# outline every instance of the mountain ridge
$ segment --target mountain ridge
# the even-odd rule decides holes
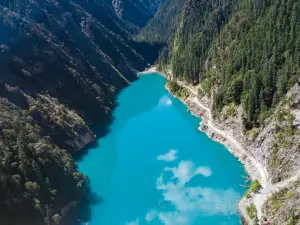
[[[73,158],[87,145],[107,131],[107,125],[112,120],[111,113],[115,106],[115,97],[128,83],[137,79],[136,72],[142,70],[157,57],[157,50],[160,46],[134,42],[132,30],[116,15],[110,1],[101,0],[83,1],[57,0],[15,1],[0,0],[0,107],[0,223],[5,225],[16,224],[78,224],[79,208],[90,198],[88,194],[89,184],[88,178],[79,172]],[[100,126],[104,130],[99,132],[94,128]]]

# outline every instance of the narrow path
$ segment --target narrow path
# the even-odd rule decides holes
[[[224,131],[216,127],[216,126],[213,122],[211,111],[210,109],[205,106],[199,101],[197,97],[194,97],[194,102],[200,106],[200,107],[205,109],[208,113],[209,117],[207,122],[208,126],[224,137],[226,138],[236,146],[243,155],[245,155],[258,170],[260,174],[261,178],[261,185],[262,187],[266,187],[270,185],[269,181],[268,183],[267,175],[263,166],[254,159],[239,143],[239,142],[235,140],[236,139]]]
[[[181,82],[180,81],[180,85],[187,89],[196,96],[192,99],[197,105],[204,109],[208,112],[208,118],[207,125],[216,132],[226,138],[237,147],[240,152],[246,156],[260,173],[261,179],[260,183],[262,187],[253,197],[253,202],[256,207],[257,211],[257,216],[260,221],[263,215],[262,208],[265,202],[271,194],[289,186],[290,183],[298,180],[299,178],[300,170],[295,172],[293,176],[275,184],[272,184],[268,179],[267,173],[264,167],[251,156],[240,144],[236,139],[227,133],[223,130],[219,129],[213,122],[212,114],[210,109],[201,103],[197,97],[198,95],[197,91]]]
[[[267,187],[260,189],[255,195],[253,199],[253,202],[257,209],[257,215],[259,219],[262,217],[262,212],[261,210],[266,200],[270,197],[272,193],[280,191],[280,190],[289,186],[291,182],[294,182],[298,180],[299,178],[300,170],[294,174],[294,175],[287,179],[282,181],[275,184],[272,184]]]
[[[218,128],[213,122],[213,120],[211,110],[200,102],[197,97],[194,97],[193,101],[202,108],[205,109],[208,113],[209,117],[207,122],[208,126],[224,137],[226,138],[236,146],[242,154],[246,156],[257,169],[259,171],[261,178],[261,185],[262,187],[266,187],[271,185],[267,178],[267,173],[262,165],[255,160],[240,144],[236,139],[224,131]],[[181,82],[180,85],[181,85],[197,96],[198,94],[195,90]]]

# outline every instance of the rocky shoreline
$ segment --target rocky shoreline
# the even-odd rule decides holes
[[[206,133],[211,139],[224,145],[244,166],[248,174],[252,181],[258,181],[260,186],[258,190],[252,191],[243,197],[239,203],[238,209],[242,217],[243,224],[263,224],[262,220],[265,218],[272,224],[276,222],[288,220],[282,217],[280,210],[275,213],[269,213],[273,206],[271,201],[272,197],[276,196],[275,193],[280,194],[285,193],[291,187],[295,186],[299,180],[300,169],[297,158],[300,154],[290,154],[292,150],[295,151],[300,144],[300,139],[294,138],[294,144],[292,149],[283,149],[278,156],[286,161],[286,164],[280,164],[275,168],[270,167],[270,162],[274,156],[272,149],[273,143],[277,143],[277,139],[276,121],[273,116],[268,119],[265,126],[259,130],[255,130],[253,137],[246,136],[243,131],[242,110],[241,106],[236,108],[236,114],[226,119],[222,118],[213,118],[211,111],[212,99],[206,96],[199,97],[198,90],[202,86],[192,86],[185,82],[177,80],[177,84],[188,91],[188,95],[183,99],[177,96],[188,108],[189,113],[201,118],[201,122],[199,126],[199,130]],[[290,91],[286,97],[292,96],[295,99],[293,103],[295,105],[300,104],[300,80]],[[172,71],[163,72],[159,71],[160,75],[165,76],[168,81],[172,79]],[[158,72],[155,66],[153,66],[143,73],[149,73]],[[289,212],[289,208],[290,204],[284,202],[283,209],[284,213]],[[250,207],[254,207],[255,215],[250,218],[248,211]],[[300,110],[293,110],[295,117],[294,124],[297,124],[297,116]],[[277,110],[287,108],[286,101]],[[292,191],[296,191],[292,196],[298,196],[297,190]],[[284,129],[286,122],[282,122],[283,125],[281,129]],[[297,199],[291,199],[292,203],[297,202]],[[245,179],[245,187],[251,187],[247,184]],[[166,84],[166,89],[172,94]]]
[[[234,143],[214,129],[215,128],[209,125],[209,112],[195,103],[189,96],[187,99],[183,101],[186,105],[191,113],[196,116],[201,118],[201,122],[199,127],[199,131],[204,132],[208,135],[209,138],[224,145],[244,166],[247,172],[252,180],[261,179],[258,169],[255,166],[247,156],[241,152],[240,148]],[[249,217],[247,213],[247,206],[252,201],[245,198],[243,198],[239,203],[238,209],[243,219],[243,222],[247,224],[253,224],[252,220]]]
[[[259,173],[257,169],[245,155],[240,151],[238,147],[227,138],[223,136],[212,128],[209,124],[209,117],[210,119],[209,112],[204,108],[195,103],[194,99],[196,96],[191,93],[186,99],[180,99],[188,108],[189,113],[197,117],[201,118],[201,122],[199,127],[199,131],[204,132],[209,136],[209,138],[222,144],[243,164],[248,173],[252,180],[259,178]],[[239,203],[239,211],[242,217],[243,223],[248,224],[253,224],[247,213],[247,209],[246,208],[250,201],[244,197]],[[166,89],[172,94],[167,86],[166,85]],[[209,104],[208,102],[203,104]]]
[[[270,216],[265,213],[266,208],[270,207],[267,202],[273,194],[285,190],[298,180],[299,180],[299,169],[297,169],[292,173],[288,173],[288,176],[284,179],[274,183],[274,177],[276,177],[276,173],[269,168],[268,160],[271,158],[272,151],[270,149],[275,137],[275,125],[271,122],[261,131],[260,131],[255,139],[251,141],[245,137],[242,131],[242,110],[240,106],[237,110],[237,115],[228,120],[224,121],[218,120],[217,122],[213,117],[210,110],[212,104],[211,99],[206,96],[200,98],[194,87],[184,82],[177,80],[177,83],[182,87],[189,91],[189,95],[184,99],[179,99],[188,107],[188,111],[202,120],[199,127],[199,130],[206,133],[210,138],[224,145],[244,166],[252,181],[259,181],[260,189],[247,196],[243,197],[239,203],[239,210],[244,224],[262,224],[263,218]],[[250,206],[255,206],[256,213],[255,217],[250,218],[248,211]],[[172,74],[170,70],[168,74],[160,73],[169,80],[172,79]],[[245,186],[250,186],[245,180]]]

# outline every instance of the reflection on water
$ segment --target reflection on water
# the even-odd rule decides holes
[[[191,161],[185,161],[181,160],[176,167],[165,167],[164,170],[157,180],[156,189],[161,191],[165,202],[169,202],[174,208],[171,210],[164,209],[160,210],[150,210],[146,216],[149,222],[156,218],[158,218],[162,223],[167,225],[172,224],[191,224],[201,215],[209,216],[217,214],[222,215],[232,215],[237,213],[237,204],[241,196],[241,195],[232,189],[216,189],[203,187],[200,185],[197,186],[187,185],[195,176],[199,175],[206,178],[212,176],[212,170],[208,167],[198,167]],[[169,176],[167,180],[164,178],[165,172],[172,171],[172,176]],[[149,219],[149,215],[151,215],[151,220]]]
[[[240,177],[245,173],[242,166],[223,146],[209,139],[205,134],[198,132],[199,119],[187,113],[186,107],[179,101],[171,96],[164,88],[165,81],[163,77],[154,74],[143,76],[120,94],[118,100],[119,105],[114,113],[114,120],[110,128],[110,133],[98,141],[99,145],[89,150],[87,155],[83,156],[78,163],[80,171],[89,176],[91,183],[91,192],[100,200],[91,205],[91,216],[88,220],[89,225],[180,225],[217,224],[236,225],[241,223],[237,210],[237,203],[245,190],[239,184],[245,181]]]
[[[177,155],[177,150],[171,149],[170,148],[169,152],[168,152],[165,154],[159,155],[157,158],[157,160],[161,160],[163,161],[170,162],[176,160],[178,158]]]

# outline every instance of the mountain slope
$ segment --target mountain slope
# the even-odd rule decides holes
[[[299,65],[298,52],[299,34],[298,5],[293,0],[286,3],[279,1],[267,1],[253,5],[246,1],[226,1],[222,2],[216,1],[203,2],[199,1],[187,1],[183,9],[181,25],[176,34],[172,47],[174,46],[170,55],[172,67],[175,76],[182,77],[192,82],[205,82],[207,86],[214,84],[218,81],[218,91],[216,95],[215,107],[219,109],[232,101],[238,104],[242,101],[248,104],[243,104],[245,112],[245,123],[252,126],[259,122],[259,116],[274,104],[276,104],[287,91],[286,87],[289,81],[289,87],[293,86],[297,80],[297,69]],[[234,90],[229,88],[239,84],[238,81],[248,78],[253,79],[251,83],[256,83],[256,86],[246,87],[245,81],[240,93],[234,96]],[[253,93],[252,97],[244,95],[248,90]],[[253,74],[264,74],[255,78]],[[242,99],[240,98],[244,89],[245,91]]]
[[[65,224],[70,218],[73,224],[78,222],[77,217],[70,217],[71,213],[85,197],[88,187],[88,179],[77,171],[77,167],[71,156],[95,139],[95,134],[91,128],[99,125],[103,127],[111,120],[111,111],[114,107],[116,94],[131,81],[136,80],[136,71],[144,69],[156,56],[156,46],[133,42],[130,38],[131,32],[115,13],[108,1],[97,0],[87,1],[56,0],[16,1],[0,0],[0,144],[0,216],[1,224]]]
[[[292,177],[300,177],[299,151],[300,141],[299,111],[300,59],[300,1],[292,0],[287,1],[281,0],[251,1],[247,0],[237,1],[222,1],[186,0],[179,16],[179,20],[175,34],[168,40],[168,48],[163,51],[158,61],[160,70],[171,71],[176,79],[184,80],[198,88],[200,98],[211,106],[213,115],[217,125],[236,138],[255,160],[265,167],[268,177],[268,182],[276,184]],[[276,224],[299,224],[299,208],[296,203],[299,195],[299,182],[295,182],[288,185],[291,187],[271,193],[265,205],[259,209],[259,215],[265,215]],[[157,29],[156,24],[152,24],[153,27],[147,27],[148,31]],[[151,34],[146,34],[145,40],[151,40]],[[170,5],[175,4],[176,0],[168,0]],[[164,34],[163,26],[157,33]],[[251,198],[246,200],[251,208]],[[251,193],[250,197],[255,197],[255,193]]]
[[[115,11],[119,17],[130,24],[131,24],[140,28],[146,25],[147,23],[153,16],[156,12],[160,5],[164,0],[112,0],[112,4],[115,10]]]
[[[154,17],[147,24],[141,31],[139,34],[139,40],[144,41],[150,43],[167,43],[173,36],[177,28],[179,20],[179,16],[185,0],[174,0],[172,1],[165,1],[161,6]]]

